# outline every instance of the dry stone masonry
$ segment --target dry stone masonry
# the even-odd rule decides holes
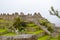
[[[10,36],[0,36],[0,40],[37,40],[37,39],[36,35],[32,34],[22,34],[22,35]]]
[[[47,33],[50,34],[52,34],[43,26],[41,26],[38,20],[42,19],[46,19],[42,17],[38,11],[38,13],[34,13],[32,16],[32,14],[24,15],[23,11],[22,13],[21,11],[20,16],[18,12],[14,12],[16,13],[12,13],[12,15],[8,13],[6,14],[7,13],[0,14],[0,19],[11,20],[12,20],[17,17],[19,17],[23,20],[26,21],[24,20],[29,21],[31,21],[35,23],[37,25],[43,30]],[[26,34],[15,36],[0,36],[0,40],[37,40],[37,36],[38,37],[42,35],[44,35],[44,33],[40,35],[39,33],[39,36],[31,34]],[[54,29],[57,30],[57,29],[58,28]],[[60,29],[59,28],[59,30],[60,30]],[[60,34],[60,31],[59,32]]]
[[[38,18],[39,19],[44,18],[39,14],[41,13],[34,13],[33,15],[31,14],[24,15],[23,11],[22,13],[21,11],[20,16],[18,12],[14,12],[16,13],[12,13],[12,15],[8,13],[7,14],[5,13],[1,13],[0,15],[0,19],[11,20],[12,20],[16,17],[19,17],[23,19],[24,20],[32,20],[34,18]]]

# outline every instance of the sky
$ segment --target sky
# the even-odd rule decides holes
[[[0,13],[10,13],[11,14],[15,12],[21,13],[19,12],[24,12],[24,14],[29,14],[27,13],[34,14],[34,12],[40,12],[40,13],[43,17],[47,19],[51,22],[57,24],[55,25],[60,26],[60,19],[55,16],[50,15],[49,12],[51,6],[55,7],[53,8],[60,11],[60,7],[59,3],[60,5],[60,0],[0,0]]]

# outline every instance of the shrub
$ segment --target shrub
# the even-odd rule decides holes
[[[53,25],[46,19],[42,19],[38,21],[40,22],[40,24],[47,27],[47,29],[51,32],[53,32]]]

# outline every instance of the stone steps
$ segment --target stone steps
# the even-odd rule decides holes
[[[50,31],[48,31],[46,27],[41,25],[40,25],[39,21],[34,19],[34,23],[37,25],[48,34],[51,35]]]

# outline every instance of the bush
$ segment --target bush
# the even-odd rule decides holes
[[[24,30],[26,26],[26,22],[23,21],[19,18],[21,17],[17,17],[16,19],[15,17],[15,20],[13,24],[14,28],[19,30],[20,31]]]
[[[39,19],[40,24],[46,27],[47,27],[47,29],[51,32],[53,32],[53,26],[49,21],[45,19],[41,19],[40,21]]]

